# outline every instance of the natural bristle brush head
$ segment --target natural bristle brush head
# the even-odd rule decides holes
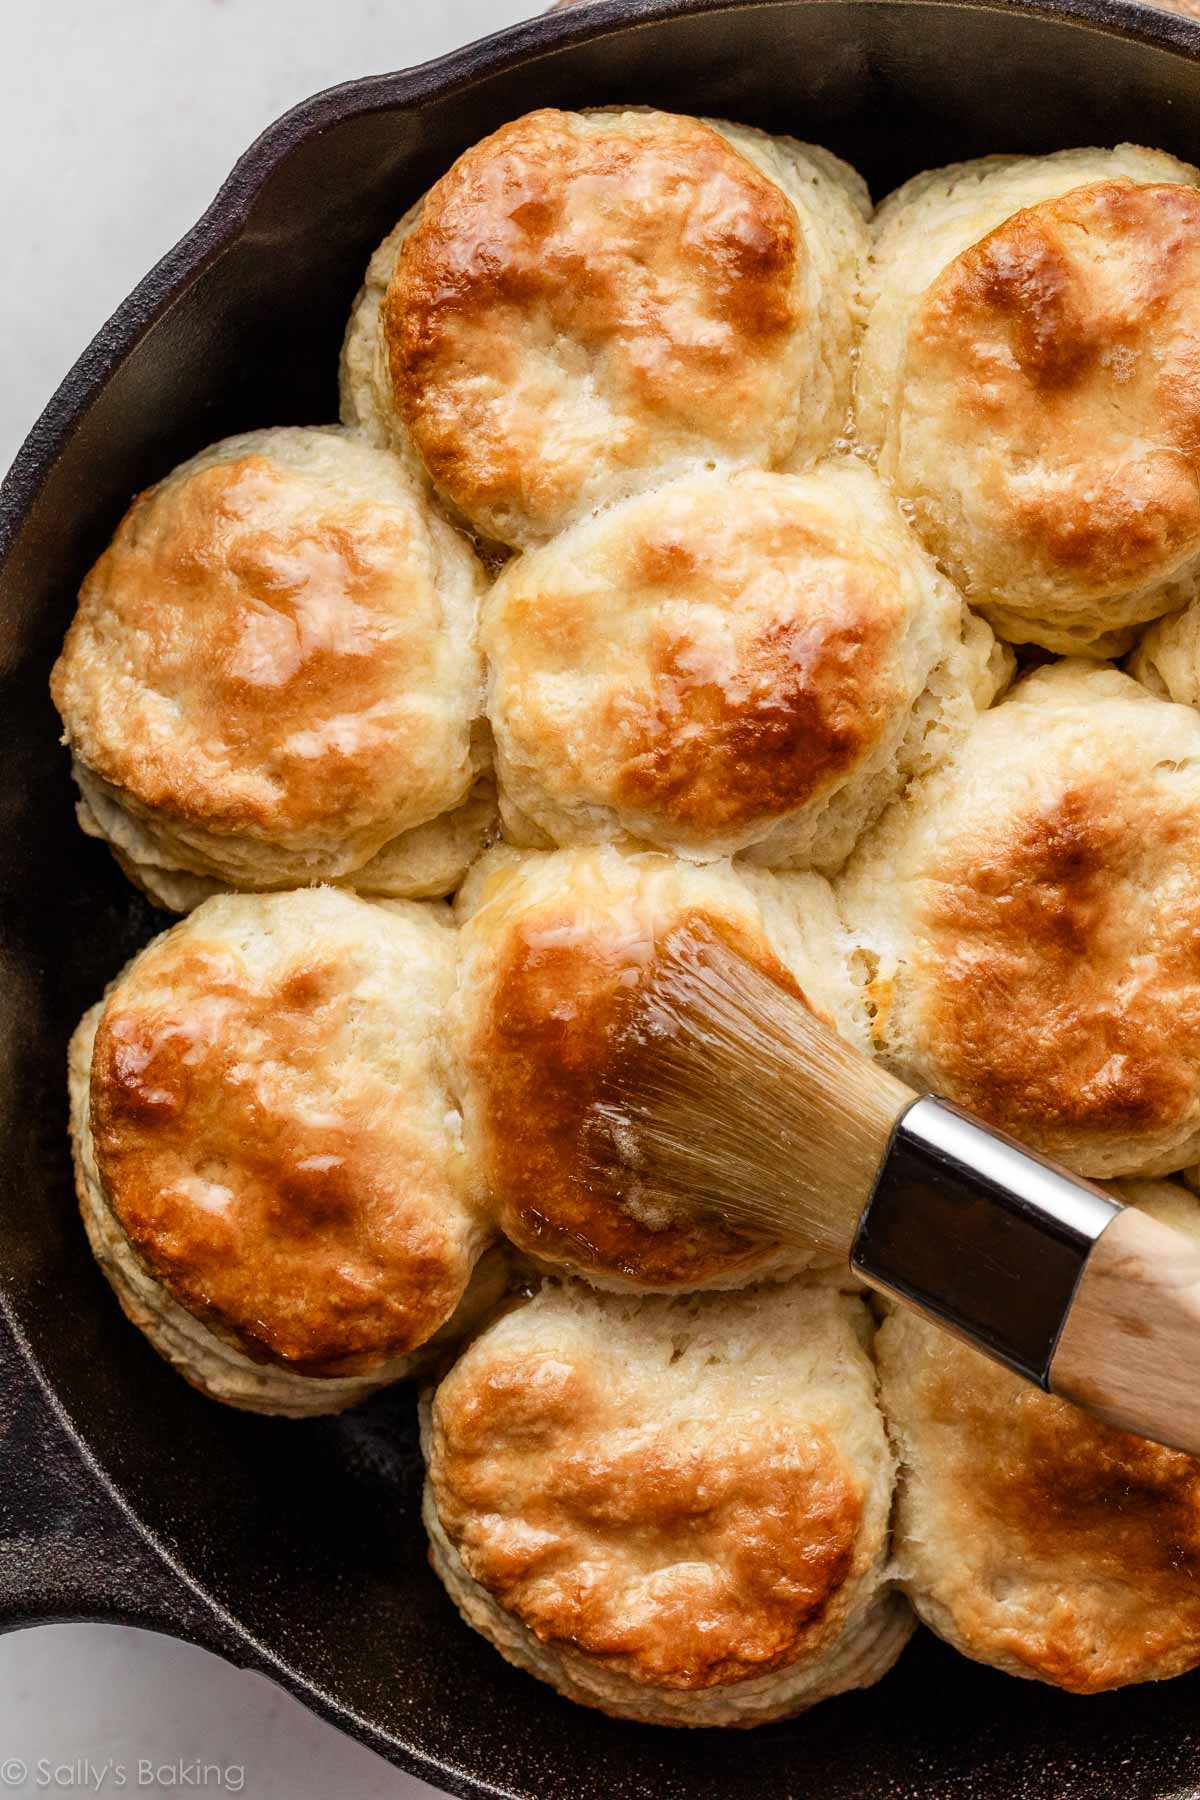
[[[915,1097],[912,1091],[838,1036],[781,966],[769,974],[750,962],[714,927],[694,919],[662,939],[622,1036],[620,1056],[589,1114],[585,1135],[590,1177],[619,1203],[649,1221],[715,1214],[749,1238],[798,1245],[835,1259],[846,1257],[897,1120]]]

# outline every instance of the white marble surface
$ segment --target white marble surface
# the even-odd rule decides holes
[[[6,256],[0,302],[3,380],[0,386],[0,470],[6,469],[26,431],[70,364],[143,273],[198,218],[240,152],[284,109],[312,92],[355,76],[411,66],[541,10],[541,0],[23,0],[0,0],[0,223]]]
[[[45,400],[89,338],[151,263],[187,229],[212,196],[234,158],[273,117],[306,94],[355,75],[411,65],[539,10],[538,0],[34,0],[0,0],[0,236],[6,248],[0,289],[0,470],[6,467]],[[252,1800],[409,1800],[431,1793],[311,1716],[264,1678],[231,1669],[205,1653],[144,1633],[99,1626],[56,1626],[0,1638],[0,1796],[123,1791],[153,1797],[240,1791]],[[200,1783],[185,1774],[197,1762],[222,1771]]]

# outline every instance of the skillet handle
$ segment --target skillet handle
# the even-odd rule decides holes
[[[7,1319],[0,1315],[0,1631],[51,1621],[102,1620],[161,1630],[227,1655],[233,1650],[221,1619],[197,1597],[131,1522],[120,1505],[88,1465],[57,1418],[20,1349]]]

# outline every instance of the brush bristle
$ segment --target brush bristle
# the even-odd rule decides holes
[[[590,1111],[584,1139],[590,1183],[649,1224],[716,1215],[748,1238],[800,1246],[838,1257],[846,1255],[897,1118],[914,1097],[909,1089],[841,1039],[810,1010],[801,994],[750,963],[713,931],[689,925],[660,943],[613,1062],[614,1073]]]

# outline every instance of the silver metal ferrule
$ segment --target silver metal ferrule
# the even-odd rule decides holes
[[[851,1265],[866,1281],[910,1305],[1022,1375],[1047,1389],[1051,1359],[1082,1270],[1093,1245],[1121,1207],[1100,1189],[1035,1156],[1007,1136],[987,1129],[949,1103],[929,1096],[915,1101],[898,1120],[852,1246]]]

